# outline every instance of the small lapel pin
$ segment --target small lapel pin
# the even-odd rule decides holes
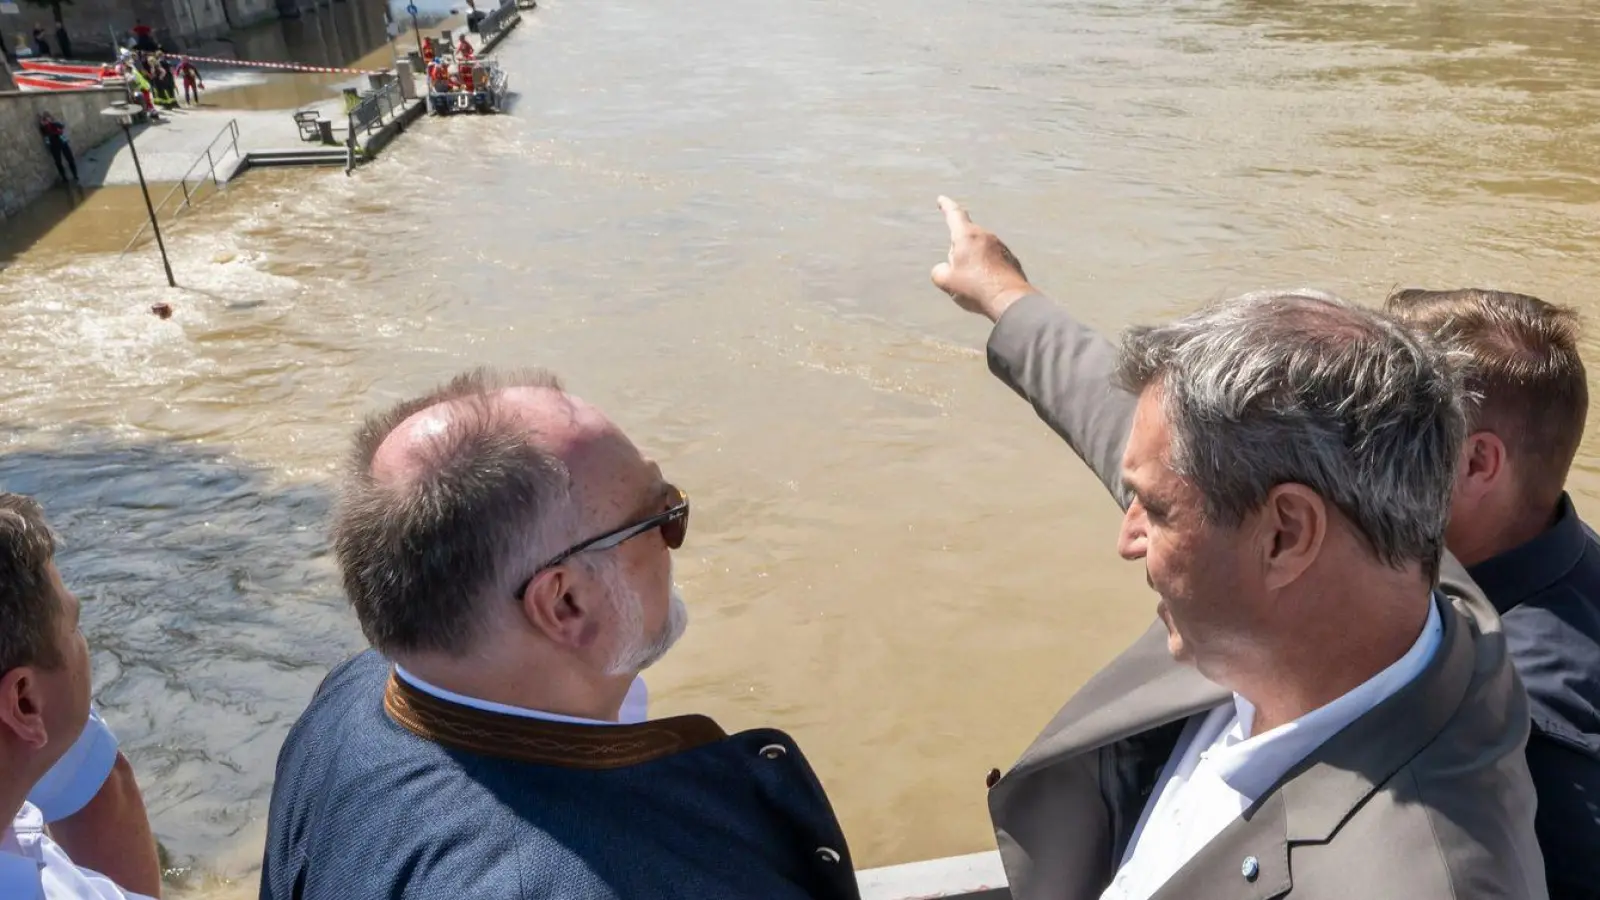
[[[1243,861],[1241,867],[1241,873],[1246,880],[1252,882],[1257,878],[1260,868],[1259,863],[1257,858],[1253,856],[1247,856]]]

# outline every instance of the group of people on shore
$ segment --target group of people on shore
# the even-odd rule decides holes
[[[1008,772],[989,772],[987,802],[1012,896],[1021,900],[1600,899],[1600,548],[1564,489],[1586,425],[1588,390],[1573,312],[1524,294],[1476,289],[1397,291],[1375,310],[1315,290],[1257,291],[1109,341],[1039,292],[1005,243],[940,197],[951,245],[931,279],[962,307],[992,321],[987,363],[1093,471],[1124,510],[1116,552],[1143,565],[1157,601],[1151,627],[1071,698]],[[701,714],[651,719],[641,674],[671,650],[689,619],[673,580],[672,553],[688,540],[690,498],[606,416],[546,371],[472,371],[369,417],[358,430],[340,480],[331,540],[346,596],[371,648],[333,669],[285,740],[278,759],[260,887],[261,900],[375,900],[398,897],[860,900],[851,852],[821,782],[790,735],[767,727],[732,733]],[[159,893],[153,844],[135,782],[89,699],[89,655],[42,508],[27,497],[0,494],[0,806],[13,820],[0,839],[0,897],[119,898]]]
[[[124,79],[131,99],[141,105],[148,113],[157,114],[157,109],[174,110],[180,107],[178,84],[182,83],[183,103],[193,106],[199,104],[204,83],[198,69],[188,57],[171,57],[161,49],[149,50],[129,48],[122,50],[115,67],[116,74]]]

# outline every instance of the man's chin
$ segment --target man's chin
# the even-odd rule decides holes
[[[1191,661],[1192,657],[1187,646],[1179,634],[1174,631],[1169,631],[1167,643],[1169,654],[1177,661],[1187,663]]]
[[[688,613],[686,605],[679,591],[674,586],[670,595],[668,614],[660,632],[651,646],[645,653],[638,670],[643,672],[661,660],[681,638],[687,627],[688,621]]]
[[[1191,656],[1183,639],[1174,624],[1166,601],[1162,600],[1157,603],[1157,614],[1168,631],[1167,643],[1169,654],[1176,660],[1182,662],[1188,662]]]

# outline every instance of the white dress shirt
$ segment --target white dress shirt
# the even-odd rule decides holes
[[[113,768],[119,748],[116,738],[92,705],[89,719],[79,739],[30,791],[27,801],[40,810],[46,823],[56,822],[80,811],[100,790]]]
[[[125,892],[109,879],[99,873],[75,866],[62,849],[44,833],[44,818],[38,808],[25,802],[10,825],[0,835],[0,898],[7,900],[150,900],[146,896]]]
[[[1240,695],[1203,716],[1192,717],[1184,729],[1141,816],[1115,878],[1101,896],[1101,900],[1146,900],[1205,846],[1289,771],[1330,738],[1416,678],[1431,660],[1442,639],[1442,621],[1435,598],[1420,636],[1403,656],[1375,676],[1330,703],[1263,734],[1251,735],[1256,708]]]
[[[632,683],[621,707],[618,720],[614,722],[575,717],[507,705],[462,695],[430,684],[396,664],[395,669],[396,675],[415,688],[440,699],[460,705],[495,713],[574,724],[598,725],[635,724],[647,720],[648,692],[642,677],[637,676]]]

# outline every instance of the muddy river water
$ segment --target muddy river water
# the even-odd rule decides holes
[[[62,569],[83,598],[98,701],[137,768],[159,836],[186,871],[182,892],[250,896],[279,741],[327,668],[362,645],[323,546],[330,474],[359,415],[474,364],[550,366],[606,410],[696,498],[696,523],[676,566],[694,617],[680,647],[648,675],[656,715],[705,711],[731,729],[769,723],[794,733],[827,785],[862,866],[989,848],[984,773],[1010,763],[1062,701],[1151,619],[1142,571],[1114,554],[1116,509],[1078,462],[984,366],[982,327],[926,282],[945,245],[934,197],[948,192],[1008,239],[1040,285],[1107,330],[1252,288],[1309,284],[1373,302],[1397,285],[1509,287],[1600,313],[1600,33],[1585,3],[1158,0],[802,0],[798,2],[547,0],[498,52],[520,96],[507,116],[424,121],[353,177],[331,170],[254,171],[167,231],[181,291],[166,290],[152,247],[117,255],[143,214],[136,192],[103,190],[72,211],[54,197],[0,236],[0,342],[11,373],[0,387],[0,485],[41,495],[68,541]],[[1571,482],[1581,510],[1596,512],[1598,444],[1588,440]],[[177,309],[165,322],[146,311],[159,298]]]

